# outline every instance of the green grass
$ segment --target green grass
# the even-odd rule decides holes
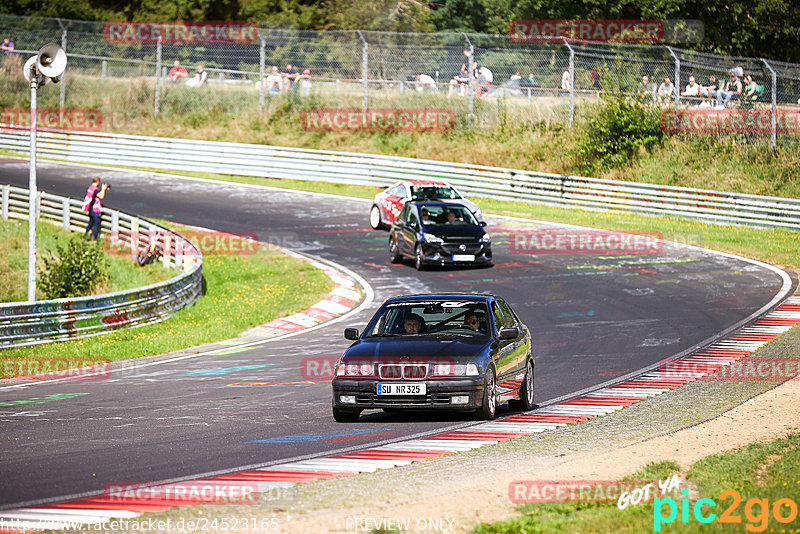
[[[770,516],[764,518],[758,505],[749,505],[751,514],[747,515],[749,499],[768,499],[770,514],[775,501],[787,497],[800,506],[800,434],[793,434],[785,438],[766,443],[756,443],[731,451],[707,457],[693,465],[685,480],[681,482],[681,490],[688,489],[690,511],[687,523],[681,522],[682,493],[672,493],[678,513],[674,522],[662,526],[661,532],[690,533],[719,532],[768,532],[791,533],[800,532],[800,515],[789,524],[782,524]],[[622,532],[627,533],[654,532],[655,502],[646,503],[631,505],[621,511],[615,503],[577,502],[561,504],[527,504],[519,507],[522,516],[489,524],[483,523],[474,530],[475,534],[592,533]],[[670,462],[652,463],[627,478],[634,480],[664,480],[679,467]],[[717,514],[717,520],[708,525],[701,525],[695,520],[692,512],[695,502],[700,498],[712,498],[718,505],[711,511]],[[741,518],[741,524],[719,523],[719,517],[733,502],[730,497],[720,498],[724,490],[737,490],[741,496],[741,502],[733,512]],[[664,517],[668,517],[669,505],[661,504],[659,508]],[[785,505],[781,512],[786,516],[790,512]],[[708,515],[708,506],[703,506],[703,514]]]
[[[0,302],[27,301],[28,221],[0,221]],[[177,274],[174,270],[162,268],[161,264],[152,264],[144,268],[140,267],[127,256],[105,254],[109,261],[109,282],[97,287],[93,294],[100,294],[144,286],[169,279]],[[42,257],[54,254],[56,242],[66,241],[70,235],[58,226],[42,221],[37,226],[37,270],[42,268]],[[37,285],[37,299],[41,300],[46,298]]]
[[[321,271],[309,263],[272,250],[262,249],[257,254],[242,256],[208,256],[204,257],[203,276],[204,294],[193,306],[183,309],[164,322],[133,329],[122,329],[106,335],[52,344],[8,349],[0,352],[0,361],[42,356],[102,356],[113,361],[168,352],[234,337],[245,330],[273,319],[305,308],[317,302],[333,289],[333,282]]]

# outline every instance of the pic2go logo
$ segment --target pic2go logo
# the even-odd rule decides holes
[[[685,524],[690,521],[690,507],[695,520],[700,523],[707,524],[714,522],[723,523],[742,524],[742,517],[736,513],[742,499],[738,490],[729,489],[723,491],[720,495],[720,501],[731,498],[732,502],[724,512],[718,516],[710,510],[718,505],[713,499],[707,498],[698,499],[692,507],[688,497],[689,490],[682,490],[683,497],[680,501],[680,505],[672,498],[658,498],[654,499],[653,522],[654,532],[661,532],[662,525],[673,523],[677,518],[679,511],[681,516],[681,522]],[[770,511],[777,522],[784,524],[790,523],[798,517],[798,505],[794,500],[787,498],[777,499],[770,508],[769,499],[750,498],[744,505],[744,514],[747,521],[745,527],[748,532],[762,532],[767,529],[770,517]],[[668,511],[665,517],[664,512],[665,505]],[[708,507],[703,509],[704,505]]]

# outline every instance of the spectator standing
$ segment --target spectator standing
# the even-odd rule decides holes
[[[188,73],[185,67],[183,67],[177,58],[169,72],[169,76],[170,80],[174,83],[178,83],[188,78]]]
[[[102,183],[99,177],[94,176],[91,184],[87,190],[82,207],[82,209],[88,213],[89,219],[84,235],[85,239],[91,230],[94,240],[98,239],[101,224],[103,208],[101,200],[104,199],[106,193],[109,188],[108,184]]]
[[[685,90],[680,94],[683,96],[695,97],[699,95],[699,91],[700,87],[696,82],[695,76],[691,75],[688,83]]]
[[[204,69],[204,65],[198,65],[194,76],[186,81],[186,86],[196,88],[200,87],[205,86],[207,79],[207,73]]]
[[[311,75],[310,69],[304,69],[302,74],[298,78],[300,82],[302,94],[307,97],[310,96],[312,86]]]
[[[7,37],[3,39],[3,42],[4,43],[0,44],[0,50],[3,50],[5,55],[12,54],[15,49],[15,43],[9,40],[11,39]]]
[[[18,68],[22,67],[22,62],[19,54],[14,52],[15,48],[15,43],[10,40],[7,36],[0,45],[0,50],[4,50],[4,54],[2,62],[2,71],[9,73],[14,71]]]
[[[603,89],[600,80],[599,70],[597,66],[595,66],[590,73],[591,84],[594,89],[601,90]]]
[[[281,73],[283,80],[283,84],[282,91],[288,91],[296,88],[296,82],[300,75],[296,68],[291,65],[292,64],[287,64],[285,68]]]
[[[561,82],[561,90],[568,93],[570,90],[570,68],[566,67],[565,71],[562,73]]]
[[[657,94],[660,102],[663,103],[668,103],[672,97],[674,93],[675,88],[669,77],[665,77],[663,82],[659,86]]]
[[[743,86],[742,88],[742,83],[737,74],[738,70],[736,68],[729,70],[729,80],[726,82],[725,89],[718,91],[717,102],[717,109],[725,109],[732,99],[737,96],[742,94]]]

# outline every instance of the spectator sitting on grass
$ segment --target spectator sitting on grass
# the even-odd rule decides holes
[[[198,65],[194,76],[186,81],[186,86],[196,88],[205,86],[207,79],[207,73],[204,69],[204,65]]]
[[[176,59],[172,67],[169,72],[169,76],[170,80],[174,83],[178,83],[183,80],[188,78],[188,73],[185,67],[181,65],[179,60]]]
[[[669,102],[673,95],[675,89],[669,77],[665,77],[663,82],[660,85],[658,89],[658,97],[661,102]]]
[[[737,73],[738,72],[735,67],[729,71],[730,79],[726,82],[725,89],[718,91],[717,102],[717,109],[725,109],[731,100],[735,97],[742,94],[742,84]]]
[[[3,43],[1,44],[0,45],[0,50],[3,50],[6,55],[10,54],[11,53],[15,50],[15,43],[10,41],[10,38],[7,37],[3,39]]]
[[[657,91],[656,83],[650,81],[648,76],[643,76],[641,81],[640,94],[642,101],[651,100],[655,100],[655,96]]]
[[[460,71],[449,83],[448,98],[450,98],[454,92],[458,89],[460,96],[464,96],[466,92],[466,88],[469,82],[469,73],[466,64],[462,64]]]
[[[426,74],[421,73],[416,75],[416,91],[422,91],[428,89],[433,91],[437,90],[436,82],[432,77]]]
[[[692,74],[689,78],[689,82],[686,87],[686,90],[681,93],[681,96],[695,97],[699,95],[699,91],[700,87],[696,82],[695,78]]]
[[[529,73],[529,76],[520,80],[520,86],[528,88],[534,88],[541,87],[539,83],[535,78],[533,73]]]
[[[287,91],[296,88],[296,82],[300,75],[296,68],[294,68],[291,64],[287,64],[285,69],[281,73],[283,80],[282,90]]]

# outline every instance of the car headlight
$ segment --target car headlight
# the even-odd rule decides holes
[[[483,243],[489,243],[491,240],[491,238],[489,234],[487,233],[483,235],[480,240]]]
[[[473,363],[470,363],[465,366],[465,375],[468,376],[478,376],[479,372],[477,365]]]
[[[444,240],[441,238],[435,235],[431,234],[425,234],[424,239],[427,243],[439,244],[443,244]]]
[[[434,377],[473,376],[478,376],[479,374],[477,365],[473,363],[464,364],[446,363],[436,363],[430,365],[429,372],[429,376]]]
[[[372,376],[374,373],[374,366],[370,363],[350,363],[346,364],[341,362],[336,366],[336,376]]]

